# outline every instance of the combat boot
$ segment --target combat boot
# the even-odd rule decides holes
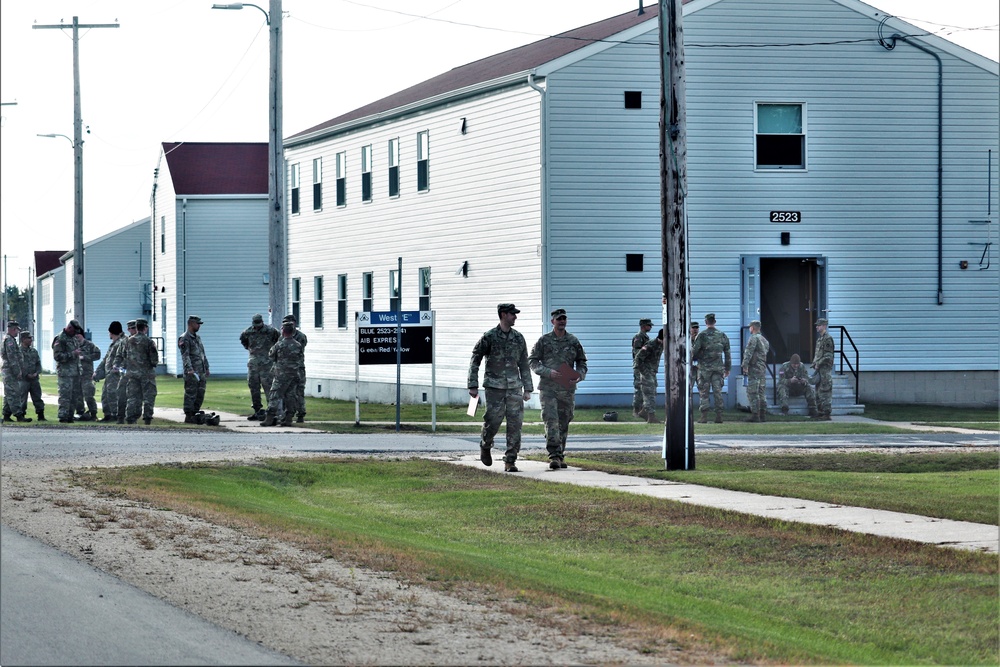
[[[152,418],[151,417],[147,417],[143,419],[144,424],[148,426],[149,425],[151,424],[152,420]]]
[[[759,414],[759,421],[763,423],[764,422],[766,421],[766,410],[762,410]]]
[[[646,424],[659,424],[663,422],[659,419],[658,419],[654,411],[648,411],[646,419]]]
[[[297,415],[296,419],[296,423],[304,423],[304,421],[305,413],[301,413]]]
[[[248,421],[256,421],[261,420],[260,414],[261,410],[255,409],[253,411],[247,418]]]
[[[720,412],[716,412],[714,423],[723,423],[722,414],[721,410]]]
[[[787,415],[789,411],[789,407],[787,405],[783,405],[782,404],[781,409],[782,414]]]
[[[268,411],[264,419],[260,425],[266,427],[274,425],[276,421],[274,413]]]
[[[44,415],[44,410],[43,410],[36,412],[37,421],[41,422],[43,421],[47,421]]]
[[[13,422],[14,420],[10,414],[5,414],[4,413],[2,422]]]
[[[193,424],[195,423],[195,419],[193,413],[187,412],[185,414],[184,424]]]
[[[700,417],[697,423],[706,424],[708,423],[708,416],[707,412],[701,412]]]
[[[23,414],[16,415],[15,417],[18,422],[29,422],[29,423],[33,421],[32,419],[27,417],[22,413]]]
[[[519,470],[513,462],[507,462],[509,463],[505,463],[505,472],[519,472]]]
[[[742,421],[746,422],[757,423],[760,423],[759,413],[753,411],[750,416]]]

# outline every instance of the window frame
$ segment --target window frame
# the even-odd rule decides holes
[[[419,302],[418,309],[421,311],[427,311],[431,310],[431,267],[421,267],[418,271],[418,286]]]
[[[322,329],[324,325],[323,298],[323,276],[314,276],[314,329]]]
[[[292,215],[296,215],[300,213],[300,163],[293,163],[290,167],[290,210]]]
[[[396,198],[400,196],[400,148],[399,137],[388,139],[388,170],[387,174],[388,196],[391,198]]]
[[[322,157],[313,158],[313,211],[318,211],[322,210]]]
[[[301,278],[292,278],[291,282],[292,302],[291,304],[292,308],[292,315],[294,316],[297,323],[301,321],[300,315],[301,293]]]
[[[364,272],[362,275],[362,312],[371,312],[374,304],[373,299],[374,289],[373,272]]]
[[[393,269],[389,271],[388,289],[389,297],[389,311],[394,312],[401,311],[402,307],[401,298],[401,278],[399,269]]]
[[[424,130],[417,133],[416,145],[417,165],[417,192],[423,192],[429,191],[429,130]]]
[[[345,207],[347,204],[346,183],[347,171],[347,151],[341,151],[336,154],[336,203],[337,207]]]
[[[808,172],[808,143],[807,104],[803,102],[773,101],[759,101],[754,101],[753,112],[753,123],[754,171],[767,173],[780,172]],[[761,141],[767,141],[766,137],[799,137],[800,164],[761,164]],[[799,132],[760,132],[760,126],[761,116],[760,112],[762,107],[798,107],[800,112]],[[782,151],[790,153],[790,149],[786,148]],[[779,147],[778,151],[782,152]]]
[[[347,274],[340,274],[338,277],[338,298],[337,325],[339,329],[347,329],[348,285],[348,278]]]
[[[362,202],[371,202],[373,199],[372,174],[372,145],[369,144],[361,147],[361,182]]]

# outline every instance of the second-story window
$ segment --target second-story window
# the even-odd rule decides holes
[[[318,329],[323,327],[323,276],[314,276],[314,326]]]
[[[373,274],[370,272],[364,272],[362,278],[362,312],[371,312],[373,308]]]
[[[322,157],[313,159],[313,211],[322,210]]]
[[[290,185],[291,199],[291,214],[298,214],[300,209],[299,207],[300,195],[300,165],[297,163],[291,165]]]
[[[429,131],[422,131],[417,134],[417,187],[418,191],[427,191],[429,188]]]
[[[336,154],[336,190],[337,206],[345,206],[347,202],[346,191],[346,181],[347,167],[346,152],[340,152]]]
[[[362,147],[362,171],[361,175],[362,195],[362,201],[368,202],[372,201],[372,145],[367,145]]]
[[[418,278],[419,284],[419,310],[428,312],[431,308],[431,271],[430,267],[419,268],[419,274]]]
[[[300,313],[301,283],[301,278],[292,278],[292,314],[295,318],[296,322],[301,322]]]
[[[388,193],[390,197],[395,197],[399,195],[399,138],[394,138],[389,140],[388,145]]]
[[[401,306],[401,301],[400,297],[401,293],[400,274],[398,270],[390,270],[389,275],[389,310],[394,312],[400,310]]]
[[[342,274],[338,276],[338,327],[342,329],[347,328],[347,274]]]

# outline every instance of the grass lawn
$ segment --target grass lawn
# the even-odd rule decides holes
[[[477,587],[611,624],[627,624],[647,639],[643,649],[655,653],[665,636],[726,651],[733,661],[832,664],[997,664],[997,557],[774,520],[603,490],[542,482],[425,460],[322,459],[309,461],[275,460],[258,465],[202,464],[95,470],[79,476],[82,481],[113,493],[288,540],[348,562],[393,571],[410,580],[448,588]],[[728,467],[740,473],[740,464],[730,461]]]

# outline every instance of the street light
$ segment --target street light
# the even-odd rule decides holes
[[[213,4],[212,9],[240,10],[247,6],[256,8],[264,14],[269,30],[270,61],[269,98],[269,190],[268,194],[269,212],[268,238],[269,246],[269,303],[272,319],[284,317],[286,310],[287,275],[286,234],[284,204],[284,179],[285,173],[283,147],[282,92],[282,11],[281,0],[270,0],[268,12],[258,5],[246,3]]]
[[[74,181],[75,185],[74,204],[74,307],[73,318],[78,320],[85,328],[85,294],[84,271],[83,230],[83,182],[82,153],[83,139],[75,140],[64,134],[52,133],[44,133],[36,136],[48,138],[62,137],[69,141],[74,150]]]

